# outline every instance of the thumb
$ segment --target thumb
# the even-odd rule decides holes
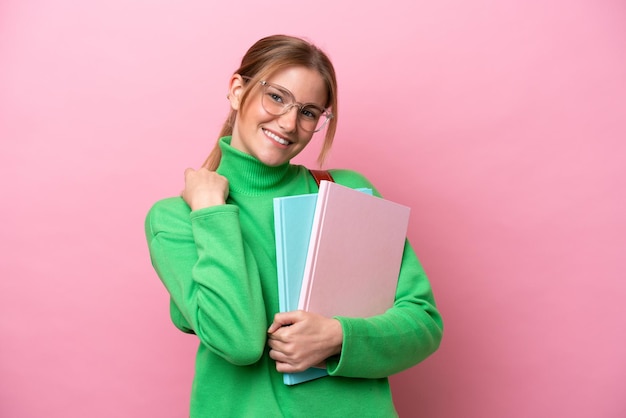
[[[274,317],[274,321],[270,326],[267,332],[268,334],[272,334],[282,327],[291,325],[295,323],[300,319],[302,315],[301,316],[302,311],[293,311],[287,312],[277,313]]]

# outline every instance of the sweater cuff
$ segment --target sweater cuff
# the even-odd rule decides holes
[[[193,221],[193,220],[221,213],[238,213],[239,209],[238,207],[232,204],[225,204],[223,205],[218,205],[200,209],[195,210],[190,212],[190,220]]]
[[[342,326],[343,334],[342,350],[340,355],[329,358],[326,363],[328,373],[332,376],[355,377],[363,377],[363,364],[367,364],[376,360],[376,358],[369,358],[373,352],[371,345],[377,344],[376,339],[368,336],[367,329],[367,320],[364,318],[352,318],[337,316],[335,319],[339,320]],[[378,343],[384,343],[382,340]]]

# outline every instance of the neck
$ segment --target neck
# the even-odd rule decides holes
[[[232,192],[249,195],[261,195],[280,187],[283,182],[290,179],[294,172],[291,165],[287,163],[277,166],[267,166],[254,157],[230,146],[231,137],[224,137],[219,140],[219,145],[222,152],[222,157],[219,165],[216,171],[220,174],[228,178],[230,190]]]

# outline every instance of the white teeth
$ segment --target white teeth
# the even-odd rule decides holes
[[[265,134],[276,141],[277,142],[283,145],[289,145],[290,142],[276,135],[269,131],[265,130],[264,129]]]

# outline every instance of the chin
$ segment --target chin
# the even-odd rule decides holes
[[[289,161],[294,155],[278,152],[269,152],[262,153],[255,155],[255,156],[259,161],[268,166],[272,167],[281,165]]]
[[[273,167],[274,166],[278,166],[282,164],[288,160],[283,157],[281,157],[262,155],[257,155],[259,154],[253,156],[255,157],[255,158],[265,165]]]
[[[260,159],[261,162],[267,166],[274,167],[279,166],[287,162],[289,160],[282,160],[284,159],[279,160],[275,160],[275,159],[270,160]]]

